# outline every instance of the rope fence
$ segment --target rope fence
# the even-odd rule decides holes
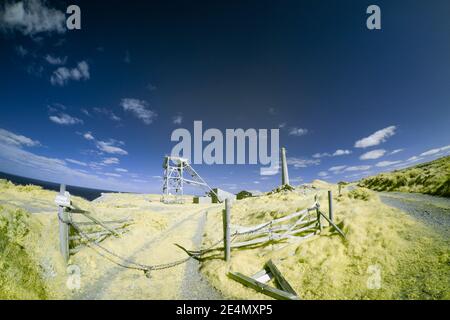
[[[231,204],[229,200],[225,200],[225,210],[223,210],[223,217],[224,237],[214,242],[207,248],[195,250],[188,250],[177,244],[175,245],[187,253],[188,257],[167,263],[150,265],[137,262],[126,258],[101,244],[106,237],[111,236],[119,237],[124,232],[117,229],[125,229],[125,225],[115,228],[95,218],[88,212],[73,206],[69,193],[65,191],[65,186],[61,185],[60,193],[54,201],[58,206],[58,216],[60,235],[60,246],[62,255],[67,262],[71,253],[76,253],[78,249],[70,249],[69,240],[84,240],[86,245],[102,257],[119,266],[125,268],[143,271],[146,276],[150,278],[150,272],[172,268],[185,263],[192,259],[199,259],[204,255],[215,250],[224,250],[224,259],[229,262],[231,258],[231,249],[246,247],[250,248],[278,241],[301,242],[319,233],[322,229],[321,217],[325,218],[331,226],[336,229],[345,239],[345,235],[333,221],[332,207],[331,203],[332,199],[331,190],[328,194],[329,198],[329,218],[320,209],[320,205],[316,196],[314,205],[309,208],[253,226],[231,225]],[[87,224],[86,222],[75,222],[72,217],[73,213],[81,214],[103,229],[103,231],[86,232],[81,226]],[[79,235],[73,236],[68,236],[71,227]],[[120,222],[129,223],[128,218],[120,221],[108,221],[108,223]]]

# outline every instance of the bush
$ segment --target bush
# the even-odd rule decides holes
[[[349,198],[354,199],[366,201],[369,201],[372,197],[371,193],[366,189],[364,188],[358,188],[349,192],[348,195]]]
[[[14,210],[10,209],[6,209],[2,207],[0,211],[0,299],[45,299],[47,296],[44,282],[41,276],[37,261],[33,260],[26,250],[26,238],[30,230],[29,222],[30,216],[26,211],[20,209]]]

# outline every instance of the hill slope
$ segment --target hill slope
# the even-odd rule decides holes
[[[390,191],[413,192],[422,193],[441,196],[450,197],[450,155],[430,162],[424,163],[408,168],[387,173],[383,173],[375,176],[365,178],[359,181],[358,185],[378,191]]]

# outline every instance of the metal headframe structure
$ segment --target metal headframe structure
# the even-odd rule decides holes
[[[186,184],[202,188],[207,192],[215,193],[213,190],[204,180],[192,167],[189,163],[188,159],[179,157],[169,156],[165,156],[163,166],[164,171],[162,196],[161,201],[165,203],[184,203],[183,197],[184,193],[183,189],[185,184]],[[186,174],[189,178],[184,178]]]

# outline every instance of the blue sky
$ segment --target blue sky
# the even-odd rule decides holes
[[[193,120],[202,120],[205,128],[280,128],[280,144],[287,148],[291,183],[298,184],[319,178],[330,181],[351,180],[433,159],[449,153],[450,120],[450,3],[446,1],[375,1],[382,11],[382,30],[370,31],[366,28],[366,8],[374,1],[238,1],[190,3],[183,1],[49,1],[3,1],[0,8],[0,171],[29,177],[81,186],[126,191],[161,192],[162,157],[176,144],[169,139],[175,128],[193,129]],[[230,191],[251,190],[270,190],[280,183],[280,175],[261,176],[258,165],[197,165],[196,169],[210,184]],[[70,3],[80,5],[82,15],[82,29],[70,31],[65,28],[65,10]]]

